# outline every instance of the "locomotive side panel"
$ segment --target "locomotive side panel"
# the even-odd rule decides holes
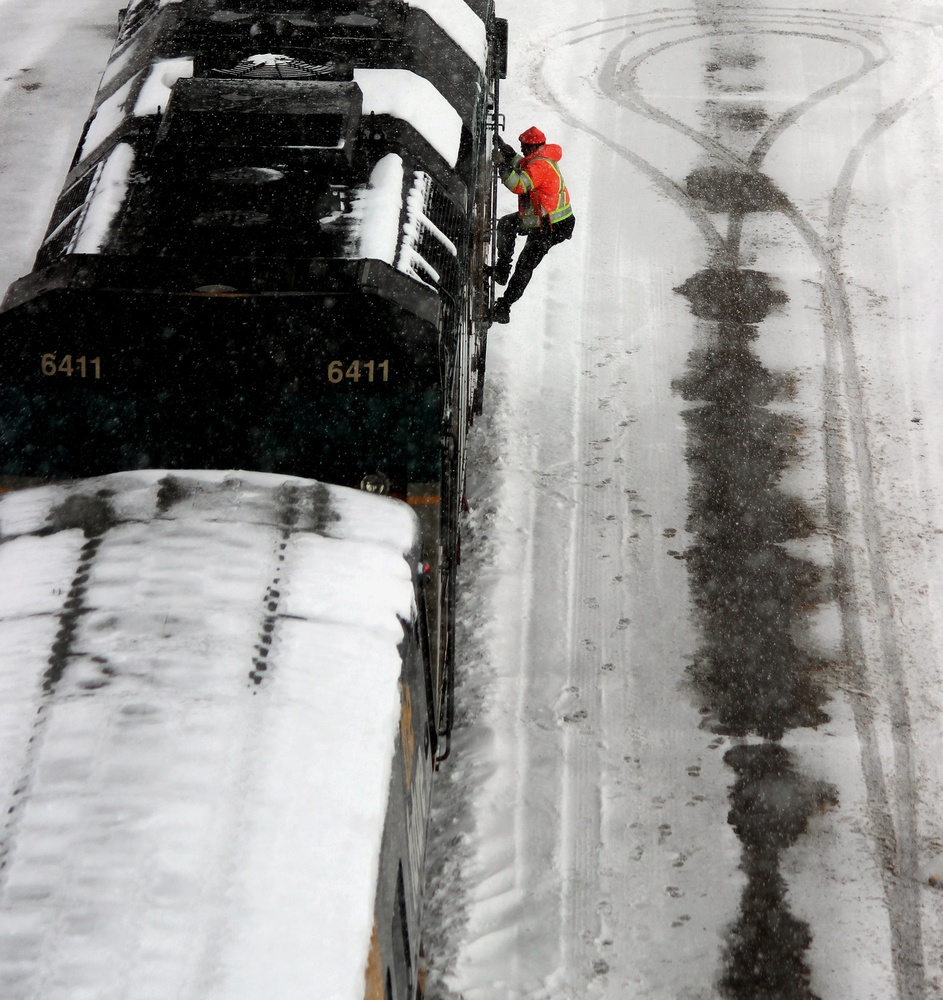
[[[438,481],[440,470],[438,353],[433,328],[382,300],[346,294],[306,298],[303,310],[290,298],[217,295],[174,296],[97,293],[96,301],[107,313],[107,322],[90,320],[81,307],[82,294],[66,290],[48,294],[31,307],[30,326],[20,325],[17,354],[6,353],[10,380],[0,388],[3,411],[17,416],[6,424],[0,455],[7,476],[76,478],[128,468],[250,468],[318,478],[356,487],[364,475],[383,467],[404,496],[409,482]],[[356,342],[357,356],[351,356],[350,327],[365,321],[372,323]],[[145,337],[131,338],[128,332],[146,330]]]

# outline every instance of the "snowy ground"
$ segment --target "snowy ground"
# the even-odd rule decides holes
[[[943,155],[943,4],[854,1],[846,10],[739,2],[631,8],[621,0],[556,1],[539,10],[503,3],[511,28],[511,76],[503,90],[509,138],[534,123],[565,148],[562,164],[579,218],[573,241],[551,252],[508,325],[491,331],[486,415],[475,428],[463,567],[459,725],[451,759],[439,775],[427,918],[432,997],[438,1000],[792,998],[852,1000],[943,996],[943,894],[931,884],[943,871],[941,632],[941,297],[937,259]],[[113,38],[116,0],[0,0],[0,203],[4,227],[0,284],[28,271]]]
[[[434,998],[905,998],[943,995],[943,896],[928,881],[943,868],[941,705],[941,295],[935,243],[941,227],[943,5],[853,4],[844,11],[748,2],[638,7],[611,0],[543,6],[539,26],[510,4],[511,76],[503,91],[510,138],[534,123],[565,148],[562,164],[579,218],[574,241],[551,253],[508,326],[491,330],[487,416],[476,428],[462,592],[464,657],[455,755],[439,781],[429,924]]]

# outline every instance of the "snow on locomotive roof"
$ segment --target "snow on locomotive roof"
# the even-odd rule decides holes
[[[125,108],[138,75],[130,79],[101,103],[89,122],[82,144],[78,159],[83,160],[92,152],[118,130],[127,116]]]
[[[457,163],[461,138],[462,122],[460,115],[430,82],[408,70],[396,69],[372,69],[356,68],[354,72],[354,79],[363,92],[363,113],[387,114],[411,124],[436,150],[453,169]]]
[[[351,251],[357,256],[367,259],[377,259],[393,265],[400,238],[400,221],[403,199],[404,166],[402,158],[398,154],[390,153],[382,157],[374,166],[367,187],[356,191],[352,200],[351,215],[357,224],[352,235],[357,242]]]
[[[381,158],[374,167],[367,185],[356,190],[352,199],[350,218],[356,223],[351,229],[351,244],[348,250],[352,256],[383,261],[418,281],[438,283],[441,277],[419,251],[425,232],[440,243],[451,256],[458,257],[458,248],[432,221],[424,212],[431,189],[431,178],[422,171],[415,171],[405,202],[405,222],[403,194],[405,173],[403,159],[397,154],[390,153]]]
[[[462,0],[404,0],[408,5],[424,11],[455,41],[478,66],[481,71],[485,72],[487,64],[487,36],[484,24],[479,16]]]
[[[75,240],[74,251],[78,253],[99,253],[106,240],[112,223],[123,204],[135,156],[133,147],[127,143],[118,143],[102,163],[86,205],[85,214]]]
[[[414,613],[415,518],[404,504],[303,480],[258,474],[143,472],[7,494],[0,502],[0,637],[5,655],[0,681],[0,792],[6,799],[0,853],[0,995],[107,1000],[135,996],[244,999],[362,998],[382,830],[400,709],[400,624]]]
[[[454,168],[458,159],[462,125],[461,116],[429,81],[408,70],[355,68],[354,79],[363,94],[362,114],[387,114],[410,124],[430,143],[449,165]],[[138,96],[133,112],[135,116],[157,114],[168,105],[173,85],[178,79],[193,76],[193,60],[188,58],[157,60],[153,63]],[[270,53],[253,56],[250,61],[261,63],[291,62],[290,57]],[[112,131],[120,121],[119,115],[114,120]],[[86,140],[85,148],[92,148]]]
[[[159,114],[161,110],[166,108],[170,99],[172,87],[179,79],[193,77],[194,59],[187,57],[178,58],[157,60],[151,64],[148,75],[138,94],[133,113],[136,116]]]

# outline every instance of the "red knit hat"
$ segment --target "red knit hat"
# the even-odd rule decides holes
[[[521,144],[538,146],[546,143],[546,137],[542,131],[533,125],[519,136],[519,140]]]

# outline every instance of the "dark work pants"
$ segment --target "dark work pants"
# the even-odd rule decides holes
[[[497,225],[497,270],[509,267],[513,257],[516,239],[520,236],[526,236],[526,243],[518,259],[514,272],[502,297],[505,303],[509,305],[519,300],[531,278],[533,271],[552,247],[571,238],[576,219],[572,216],[552,226],[545,220],[540,229],[524,229],[521,217],[517,212],[500,218]]]

